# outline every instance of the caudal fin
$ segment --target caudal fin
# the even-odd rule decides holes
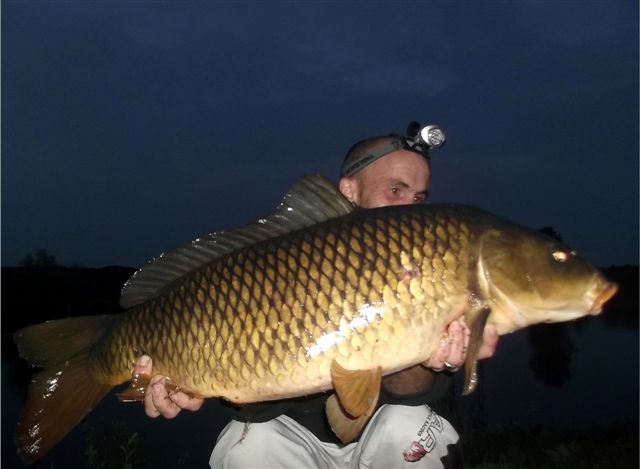
[[[42,457],[84,418],[111,389],[112,385],[101,383],[94,378],[89,367],[89,350],[102,336],[115,317],[110,315],[71,318],[47,322],[27,327],[17,332],[14,337],[19,353],[31,366],[41,367],[42,371],[35,373],[30,383],[25,404],[18,424],[16,437],[19,456],[28,464]]]

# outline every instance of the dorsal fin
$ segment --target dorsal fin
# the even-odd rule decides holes
[[[300,178],[285,195],[277,208],[268,216],[238,228],[212,233],[194,240],[169,252],[162,254],[134,273],[122,288],[120,303],[125,308],[129,308],[156,297],[169,284],[210,262],[224,255],[246,246],[307,227],[352,212],[355,206],[345,198],[329,180],[319,175],[307,175]]]

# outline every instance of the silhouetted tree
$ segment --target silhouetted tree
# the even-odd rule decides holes
[[[38,248],[34,254],[29,253],[22,259],[21,265],[25,267],[52,267],[58,265],[56,259],[54,255],[50,254],[48,250],[43,248]]]

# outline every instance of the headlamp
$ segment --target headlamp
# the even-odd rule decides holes
[[[364,154],[351,161],[347,167],[343,166],[340,176],[345,177],[351,176],[376,160],[387,154],[403,149],[420,154],[430,160],[429,150],[439,148],[443,146],[446,139],[443,131],[438,125],[423,125],[414,121],[407,126],[407,135],[403,137],[395,134],[388,136],[393,139],[389,144],[370,153]]]
[[[425,125],[423,126],[419,123],[414,121],[410,123],[407,129],[407,135],[409,139],[413,139],[414,145],[418,145],[425,146],[426,144],[427,149],[437,149],[444,145],[446,138],[444,133],[441,128],[436,125]]]

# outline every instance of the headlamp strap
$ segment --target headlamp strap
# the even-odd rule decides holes
[[[389,144],[382,147],[360,159],[344,171],[344,177],[350,176],[363,167],[370,164],[374,161],[390,153],[407,147],[406,143],[401,138],[390,142]]]

